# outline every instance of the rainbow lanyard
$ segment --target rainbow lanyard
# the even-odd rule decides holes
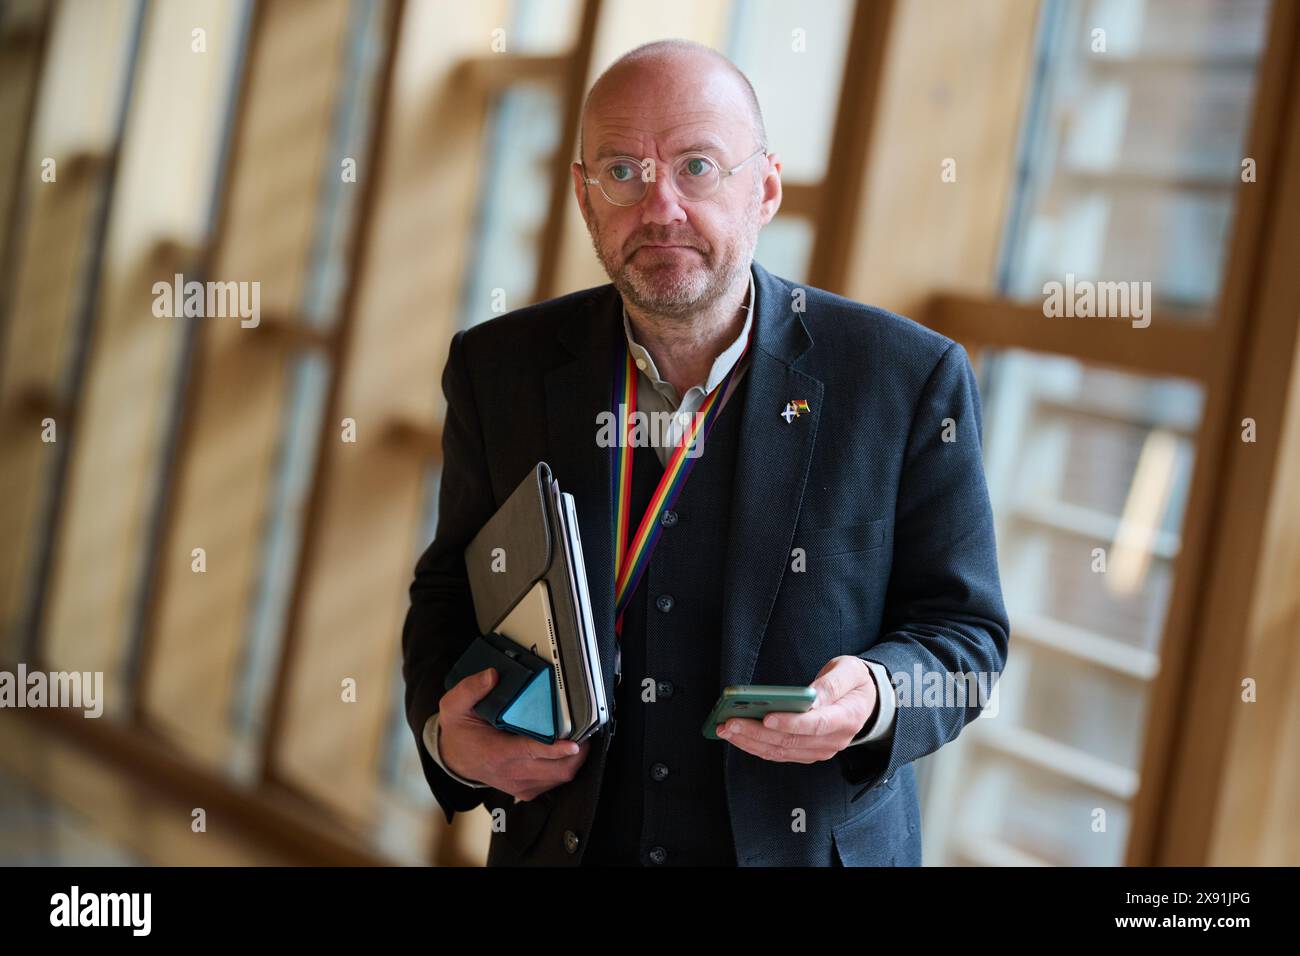
[[[744,349],[727,375],[708,395],[682,434],[630,543],[631,495],[634,449],[628,439],[631,429],[632,412],[637,410],[638,372],[626,339],[620,336],[621,356],[616,354],[613,395],[614,414],[620,423],[620,441],[611,447],[613,494],[615,509],[614,531],[616,635],[621,636],[623,612],[647,566],[662,529],[658,516],[676,502],[694,465],[703,455],[687,456],[695,441],[704,442],[730,394],[730,383],[741,366],[753,337],[753,325]]]

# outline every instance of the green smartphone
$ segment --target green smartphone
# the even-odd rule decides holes
[[[741,717],[761,720],[766,714],[774,712],[805,712],[812,707],[816,699],[816,691],[808,686],[753,685],[735,685],[725,688],[703,726],[703,734],[708,739],[719,740],[715,727],[730,718]]]

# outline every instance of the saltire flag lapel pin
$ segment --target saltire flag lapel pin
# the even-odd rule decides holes
[[[789,424],[801,414],[810,412],[810,408],[806,400],[799,399],[788,402],[784,409],[781,413],[781,417]]]

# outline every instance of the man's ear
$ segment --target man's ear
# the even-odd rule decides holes
[[[586,186],[584,182],[585,175],[582,165],[576,161],[571,164],[571,172],[573,180],[575,199],[585,223],[590,227],[585,199]]]
[[[760,222],[764,226],[773,219],[779,210],[783,193],[780,176],[781,162],[778,154],[772,152],[767,155],[767,168],[762,180],[762,196],[760,208]]]

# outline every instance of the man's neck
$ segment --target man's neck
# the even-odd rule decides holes
[[[638,309],[630,304],[625,305],[635,338],[650,354],[661,377],[676,387],[679,397],[693,386],[705,384],[714,361],[736,338],[744,327],[749,283],[748,273],[742,273],[739,284],[722,296],[713,304],[686,320],[679,316],[664,316]]]

